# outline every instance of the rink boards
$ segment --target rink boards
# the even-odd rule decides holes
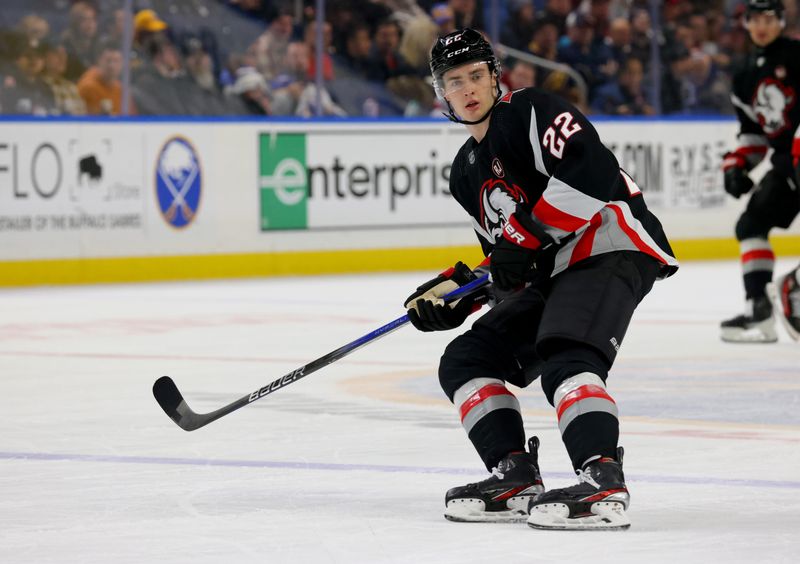
[[[450,161],[466,138],[465,129],[439,121],[141,121],[21,121],[0,121],[0,285],[146,280],[433,269],[457,260],[479,261],[479,250],[466,215],[448,194]],[[597,121],[597,128],[622,165],[643,186],[649,205],[663,222],[680,259],[733,257],[739,253],[731,232],[744,203],[725,196],[720,169],[721,154],[735,142],[736,124],[730,119],[678,121]],[[772,241],[778,254],[800,254],[798,227]]]

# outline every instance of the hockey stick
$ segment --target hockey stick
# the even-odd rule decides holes
[[[153,395],[163,410],[178,426],[187,431],[193,431],[293,383],[318,370],[341,359],[360,348],[392,332],[410,322],[407,314],[315,360],[292,371],[251,393],[215,411],[203,414],[194,412],[188,405],[172,379],[168,376],[162,376],[153,384]],[[476,293],[490,282],[487,274],[447,294],[443,299],[448,302]]]

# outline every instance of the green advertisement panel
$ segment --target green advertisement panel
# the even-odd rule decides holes
[[[308,222],[308,192],[306,168],[306,135],[302,133],[278,133],[276,134],[260,134],[259,139],[260,209],[260,225],[262,231],[286,229],[306,229]]]

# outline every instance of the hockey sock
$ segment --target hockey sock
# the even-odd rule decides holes
[[[740,251],[745,292],[748,300],[765,296],[765,287],[772,279],[775,261],[775,255],[767,238],[749,238],[740,241]]]
[[[486,466],[487,470],[491,470],[503,458],[511,452],[525,450],[525,434],[518,400],[506,387],[502,380],[490,378],[476,378],[463,385],[454,393],[453,402],[460,414],[462,424],[476,450]]]
[[[571,377],[563,381],[556,390],[554,398],[562,438],[574,468],[579,469],[588,459],[598,456],[615,458],[619,434],[619,427],[616,404],[607,392],[603,380],[596,374],[585,372]]]

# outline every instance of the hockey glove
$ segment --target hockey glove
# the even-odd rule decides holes
[[[422,285],[410,296],[406,299],[404,305],[407,309],[409,320],[418,330],[426,332],[447,330],[459,327],[469,315],[480,308],[486,293],[478,292],[445,305],[441,297],[478,278],[470,268],[459,261],[455,266],[445,271],[435,278]]]
[[[511,216],[503,229],[502,238],[496,243],[491,255],[491,275],[493,284],[501,290],[508,291],[517,288],[527,282],[537,281],[543,277],[549,277],[552,270],[552,260],[538,260],[546,258],[553,259],[553,252],[548,252],[545,258],[543,251],[552,247],[555,243],[554,239],[544,231],[543,227],[537,224],[528,212],[518,211]]]
[[[742,195],[747,193],[752,189],[754,185],[747,172],[747,166],[745,157],[737,152],[729,152],[724,155],[723,160],[724,186],[725,191],[737,199]]]

